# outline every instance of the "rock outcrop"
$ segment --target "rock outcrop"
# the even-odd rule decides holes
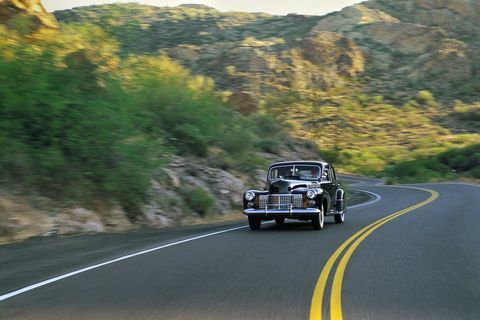
[[[377,22],[396,23],[400,22],[398,19],[381,10],[367,7],[363,4],[359,4],[349,7],[348,7],[338,13],[330,15],[321,20],[313,29],[313,31],[351,32],[353,32],[355,27],[359,25],[371,24]]]
[[[28,198],[11,194],[4,191],[0,191],[0,243],[21,240],[30,237],[40,235],[48,235],[51,230],[53,230],[55,224],[50,215],[41,208],[38,207],[38,201],[31,201]]]
[[[478,1],[462,0],[408,0],[404,1],[382,0],[372,0],[346,8],[340,12],[329,15],[320,21],[312,30],[339,33],[355,42],[361,49],[366,58],[364,75],[368,77],[367,90],[376,94],[384,94],[404,101],[413,95],[415,90],[423,87],[435,92],[436,96],[450,101],[455,98],[464,99],[465,95],[463,91],[461,96],[455,96],[460,81],[470,87],[480,87],[479,81],[480,75],[478,69],[480,46],[480,25]],[[397,88],[402,88],[404,92],[400,93]]]
[[[148,202],[143,206],[142,215],[136,217],[133,221],[118,203],[108,203],[101,201],[91,204],[87,207],[76,204],[66,206],[48,198],[11,192],[0,189],[0,243],[22,240],[35,236],[68,235],[86,233],[118,232],[137,228],[143,226],[154,228],[201,223],[206,221],[218,221],[242,218],[241,211],[243,192],[249,188],[263,188],[266,170],[255,170],[244,173],[232,169],[228,170],[221,169],[209,159],[189,158],[176,156],[172,158],[170,163],[161,169],[162,174],[152,179]],[[281,160],[301,158],[306,159],[318,159],[318,150],[299,145],[294,148],[280,148],[277,155],[267,153],[257,155],[272,162]],[[200,212],[199,208],[192,206],[189,194],[199,189],[213,201],[208,212]]]
[[[0,190],[0,243],[22,240],[35,236],[70,235],[68,234],[89,233],[116,232],[135,228],[135,226],[128,218],[124,210],[117,204],[101,205],[94,209],[87,209],[79,206],[73,207],[66,207],[50,199],[34,195],[18,194]]]
[[[361,51],[354,41],[337,33],[329,32],[316,32],[304,41],[303,48],[305,58],[317,66],[330,70],[342,76],[353,77],[360,75],[364,70],[364,58]]]
[[[18,28],[19,23],[21,28],[28,28],[24,31],[34,32],[42,28],[57,29],[58,25],[54,16],[47,12],[43,6],[40,0],[0,0],[0,23],[5,24],[8,26],[13,26]]]

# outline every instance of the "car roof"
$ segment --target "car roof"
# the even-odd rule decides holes
[[[268,167],[270,168],[274,166],[283,165],[319,165],[323,167],[329,165],[327,162],[321,161],[316,161],[311,160],[307,161],[289,161],[277,162],[273,163]]]

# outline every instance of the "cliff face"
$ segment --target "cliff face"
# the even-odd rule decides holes
[[[232,99],[233,103],[239,95],[252,97],[256,100],[272,92],[295,90],[302,92],[312,90],[324,90],[343,86],[357,80],[365,84],[364,90],[373,94],[386,96],[390,100],[402,103],[412,97],[421,89],[431,90],[441,100],[450,101],[478,96],[480,73],[479,69],[480,43],[480,2],[472,0],[370,0],[322,17],[295,15],[283,16],[243,13],[221,13],[212,8],[199,6],[183,6],[172,8],[162,8],[130,4],[95,6],[54,13],[61,22],[81,21],[100,25],[120,41],[124,54],[165,52],[194,71],[215,78],[218,87],[233,92]],[[254,110],[254,100],[247,109]],[[115,21],[108,18],[112,13],[116,17]]]
[[[57,29],[58,25],[54,16],[47,12],[39,0],[0,0],[0,23],[10,26],[18,27],[22,28],[26,27],[27,31],[36,31],[41,28]],[[21,27],[17,25],[21,23]]]
[[[378,0],[374,0],[367,3],[368,6],[378,9],[398,17],[401,21],[425,25],[433,27],[439,27],[445,30],[455,33],[460,36],[467,36],[477,34],[480,29],[478,23],[478,14],[480,11],[480,3],[475,0],[408,0],[404,1]]]
[[[258,107],[258,100],[273,92],[293,90],[302,92],[337,88],[358,80],[364,84],[364,91],[401,103],[411,98],[421,89],[428,89],[442,100],[449,102],[456,100],[476,100],[480,94],[480,22],[480,2],[472,0],[370,0],[323,17],[292,15],[281,17],[264,14],[236,13],[222,13],[207,6],[185,5],[173,8],[162,8],[132,4],[93,6],[54,13],[61,22],[85,22],[99,25],[119,40],[124,54],[151,54],[163,51],[197,73],[208,75],[216,80],[218,88],[232,92],[231,102],[238,105],[239,110],[246,113],[254,112]],[[39,0],[0,0],[0,22],[31,33],[43,28],[56,29],[58,25],[55,18],[46,11]]]
[[[423,86],[446,98],[464,99],[467,94],[472,94],[474,90],[469,91],[464,88],[479,88],[478,55],[480,48],[480,30],[479,5],[478,1],[460,0],[409,0],[405,1],[373,0],[344,9],[323,19],[315,26],[313,30],[337,32],[355,41],[361,48],[367,58],[367,71],[365,75],[370,79],[369,91],[393,96],[398,99],[407,98],[415,89]]]

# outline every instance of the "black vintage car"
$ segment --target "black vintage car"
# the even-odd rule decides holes
[[[259,230],[262,220],[274,220],[278,224],[283,224],[286,218],[307,221],[311,221],[314,229],[323,229],[325,216],[333,216],[336,223],[344,223],[346,207],[345,193],[338,183],[334,167],[326,162],[316,161],[292,161],[274,163],[269,166],[265,190],[249,190],[244,193],[243,202],[244,214],[248,216],[249,225],[252,230]]]

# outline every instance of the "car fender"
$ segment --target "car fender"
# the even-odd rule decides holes
[[[246,209],[247,207],[247,202],[245,198],[245,194],[250,191],[250,192],[254,192],[256,197],[255,199],[255,203],[257,201],[259,195],[268,195],[269,193],[268,191],[262,190],[249,190],[245,191],[242,197],[243,201],[243,209]]]
[[[339,188],[336,192],[336,196],[335,198],[336,200],[335,207],[337,211],[341,211],[345,212],[347,208],[346,206],[345,199],[345,192],[344,190]]]
[[[317,200],[317,205],[320,207],[325,202],[328,204],[324,213],[326,215],[330,212],[331,206],[331,198],[328,192],[324,190],[323,191],[319,196]]]

